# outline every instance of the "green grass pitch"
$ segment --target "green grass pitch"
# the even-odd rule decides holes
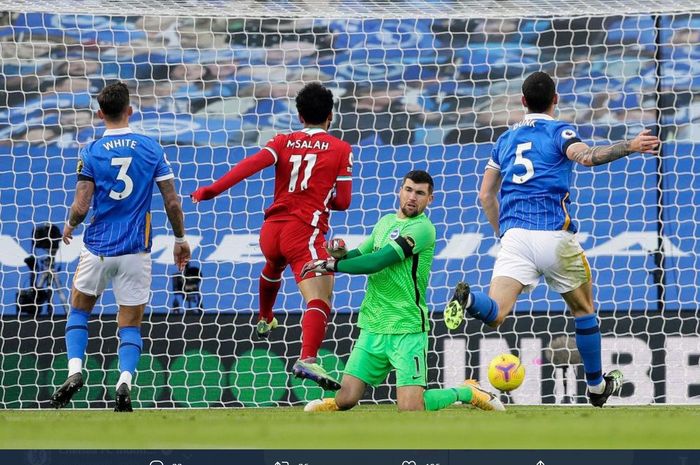
[[[700,406],[608,407],[601,409],[586,407],[512,407],[505,413],[484,412],[457,406],[438,412],[397,412],[395,406],[374,406],[364,405],[348,412],[306,413],[300,408],[264,408],[195,410],[142,410],[129,414],[117,414],[107,410],[0,411],[0,447],[18,449],[157,449],[344,449],[598,449],[652,449],[697,448],[700,425]]]

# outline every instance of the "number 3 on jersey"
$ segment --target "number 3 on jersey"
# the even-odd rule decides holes
[[[123,200],[131,194],[133,190],[133,180],[128,176],[127,171],[132,161],[132,157],[116,157],[111,160],[111,166],[119,166],[119,171],[116,177],[117,180],[124,182],[124,189],[120,192],[115,191],[114,189],[110,190],[109,195],[110,198],[116,200]]]
[[[300,155],[294,155],[290,156],[290,160],[292,163],[292,168],[288,190],[289,192],[293,192],[296,190],[296,186],[302,162],[306,163],[299,189],[303,191],[307,189],[310,178],[312,174],[312,170],[316,162],[317,154],[313,154],[309,153],[304,156]]]
[[[523,156],[524,152],[532,149],[532,142],[527,142],[525,143],[521,143],[516,146],[516,158],[514,162],[515,165],[519,165],[525,167],[525,174],[521,175],[513,174],[513,182],[517,184],[522,184],[526,182],[534,176],[534,167],[532,161],[528,159]]]

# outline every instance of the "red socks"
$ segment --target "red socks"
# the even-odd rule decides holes
[[[325,335],[328,318],[330,314],[330,306],[324,301],[319,299],[315,299],[308,302],[307,307],[302,320],[302,349],[300,359],[305,359],[311,357],[316,357]]]
[[[266,274],[267,266],[266,266],[259,279],[259,320],[265,319],[268,323],[272,321],[273,317],[273,306],[281,285],[281,276],[279,276],[275,279],[269,277],[269,274]]]

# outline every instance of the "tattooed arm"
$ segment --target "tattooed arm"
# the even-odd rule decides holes
[[[179,196],[176,191],[174,180],[172,178],[156,182],[163,198],[165,209],[175,237],[173,252],[174,261],[179,270],[182,271],[191,257],[190,247],[185,238],[184,217]]]
[[[590,147],[581,142],[573,143],[567,150],[567,157],[571,160],[585,166],[595,166],[608,163],[633,153],[629,148],[629,141],[623,141],[611,145]]]
[[[162,195],[165,209],[175,237],[184,237],[185,233],[184,226],[184,217],[179,197],[175,189],[175,185],[174,180],[172,178],[157,182],[157,185]]]
[[[68,245],[73,238],[72,234],[74,229],[83,222],[89,210],[94,191],[94,181],[90,180],[79,180],[77,183],[75,197],[72,206],[71,204],[69,219],[64,227],[63,236],[63,242]]]
[[[619,142],[611,145],[591,147],[581,142],[574,143],[567,148],[566,154],[569,159],[585,166],[596,166],[608,163],[636,152],[655,154],[658,152],[654,149],[658,146],[660,142],[658,138],[650,134],[650,130],[644,130],[632,140]]]

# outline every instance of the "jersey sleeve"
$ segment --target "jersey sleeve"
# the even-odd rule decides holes
[[[335,190],[333,196],[329,205],[332,210],[345,210],[350,206],[352,194],[352,173],[353,155],[350,146],[344,143],[344,149],[339,157],[338,171],[336,175],[335,186]]]
[[[351,148],[348,145],[347,149],[347,153],[342,156],[340,161],[339,168],[337,175],[337,181],[352,181],[353,155]]]
[[[94,181],[94,173],[93,168],[90,163],[89,150],[90,144],[80,151],[79,156],[77,167],[78,180]]]
[[[279,155],[284,148],[285,144],[285,136],[281,134],[269,140],[262,150],[266,150],[272,154],[274,159],[274,165],[276,165],[279,159]]]
[[[488,161],[486,169],[492,169],[496,170],[500,172],[501,170],[500,162],[498,157],[499,153],[500,141],[500,137],[497,142],[494,144],[489,161]]]
[[[436,238],[436,234],[434,226],[430,223],[426,221],[422,221],[411,225],[404,229],[399,237],[390,243],[395,250],[405,258],[418,254],[424,250],[434,245]]]
[[[166,157],[164,152],[160,146],[158,148],[160,155],[156,169],[154,180],[157,182],[163,181],[169,179],[174,178],[174,174],[171,166]]]
[[[564,124],[557,128],[555,135],[555,140],[557,147],[559,147],[562,153],[562,154],[566,154],[568,147],[573,144],[582,141],[579,135],[574,126],[568,124]]]

